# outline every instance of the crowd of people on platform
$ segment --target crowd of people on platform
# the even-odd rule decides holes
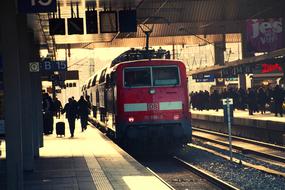
[[[207,91],[203,91],[195,92],[190,93],[190,102],[192,109],[201,110],[206,110],[213,109],[217,111],[222,108],[222,99],[227,98],[233,98],[233,108],[235,109],[244,110],[248,109],[249,115],[252,115],[256,112],[261,112],[262,115],[267,111],[273,112],[276,116],[280,115],[283,118],[283,111],[285,104],[284,102],[285,92],[278,84],[273,88],[266,88],[260,87],[256,89],[250,88],[247,90],[242,89],[230,88],[221,92],[215,90],[211,93]]]
[[[65,113],[65,115],[68,121],[71,137],[74,137],[75,123],[75,119],[80,119],[82,132],[87,129],[87,126],[88,116],[90,113],[90,104],[82,95],[78,101],[77,101],[72,97],[68,98],[68,101],[63,107],[60,101],[55,97],[53,100],[51,97],[48,93],[44,93],[43,96],[42,107],[43,105],[43,116],[44,134],[48,135],[53,133],[54,117],[60,119],[60,115]]]

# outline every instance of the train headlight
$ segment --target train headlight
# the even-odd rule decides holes
[[[150,89],[149,92],[151,94],[155,94],[156,93],[155,89]]]
[[[175,120],[179,120],[180,118],[180,116],[178,115],[174,115],[173,119]]]
[[[134,117],[129,117],[128,120],[130,123],[134,122]]]

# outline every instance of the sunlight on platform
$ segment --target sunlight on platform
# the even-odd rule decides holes
[[[6,145],[4,140],[2,139],[0,139],[1,143],[0,141],[0,159],[5,159],[6,157]]]
[[[153,176],[124,176],[123,179],[126,184],[127,184],[130,189],[143,190],[145,190],[149,188],[150,187],[152,187],[152,189],[156,189],[163,190],[169,189],[169,188],[161,186],[161,182],[157,180],[157,178]]]
[[[69,157],[84,156],[82,155],[88,156],[92,156],[96,155],[96,157],[104,156],[108,155],[109,156],[117,156],[117,152],[114,152],[111,146],[105,143],[104,146],[98,146],[98,141],[96,144],[96,140],[100,139],[105,137],[100,136],[100,133],[95,133],[94,130],[90,130],[90,126],[88,126],[87,131],[81,132],[79,120],[77,120],[76,123],[75,133],[74,138],[70,138],[69,128],[67,122],[65,129],[65,137],[58,137],[54,134],[46,136],[44,136],[44,147],[40,149],[40,153],[41,157]],[[54,132],[55,134],[55,129]]]

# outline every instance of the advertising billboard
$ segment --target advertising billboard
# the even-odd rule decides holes
[[[282,19],[280,18],[276,19],[272,18],[270,19],[250,19],[246,21],[246,41],[249,52],[268,52],[273,51],[279,49],[283,47],[282,30]]]
[[[283,74],[283,70],[281,66],[277,63],[271,64],[262,63],[264,64],[257,64],[254,69],[253,74],[258,74],[277,73]]]

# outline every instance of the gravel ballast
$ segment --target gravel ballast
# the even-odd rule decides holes
[[[266,173],[253,168],[247,167],[241,164],[233,163],[225,159],[208,152],[194,147],[188,146],[179,152],[178,156],[191,164],[192,164],[213,174],[220,179],[225,181],[240,189],[261,190],[285,190],[285,178],[279,176]],[[264,162],[249,158],[240,154],[234,154],[234,157],[252,164],[262,165],[269,168],[284,172],[284,168],[269,164]]]

